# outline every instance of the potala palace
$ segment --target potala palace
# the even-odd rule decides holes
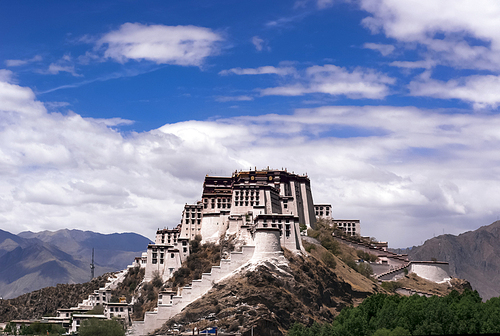
[[[287,262],[283,256],[282,247],[296,253],[303,253],[301,231],[304,235],[307,228],[314,228],[318,219],[326,220],[340,228],[349,236],[360,235],[360,220],[341,220],[333,218],[331,204],[314,204],[309,177],[305,175],[300,175],[283,170],[259,170],[235,171],[230,177],[218,176],[205,176],[201,200],[184,206],[180,223],[173,229],[157,229],[154,243],[148,245],[147,250],[128,267],[140,267],[145,269],[144,282],[148,282],[159,274],[165,283],[189,256],[189,242],[199,236],[202,242],[218,242],[221,237],[232,237],[236,244],[236,251],[222,258],[219,266],[213,266],[210,273],[204,273],[201,279],[193,280],[191,284],[173,291],[168,289],[159,293],[156,309],[145,313],[144,322],[133,322],[138,329],[134,335],[145,335],[157,329],[189,304],[209,291],[215,283],[248,264],[274,259],[278,262]],[[430,262],[410,262],[405,255],[398,255],[387,251],[387,243],[366,244],[349,241],[337,236],[337,240],[377,256],[377,260],[372,266],[375,277],[382,281],[396,280],[409,271],[435,282],[443,282],[449,280],[448,263]],[[104,315],[97,318],[121,318],[127,326],[132,323],[130,318],[133,302],[109,303],[110,291],[124,276],[126,270],[111,278],[107,285],[97,291],[77,307],[59,310],[54,322],[61,321],[71,331],[77,331],[81,320],[95,316],[81,314],[99,304],[104,305]]]

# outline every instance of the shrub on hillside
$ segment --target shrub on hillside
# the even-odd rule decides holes
[[[221,247],[212,243],[201,244],[201,237],[196,236],[195,239],[190,241],[190,254],[179,269],[175,272],[169,282],[169,286],[173,288],[181,287],[192,282],[192,280],[201,278],[202,273],[210,272],[212,266],[220,264],[221,254]]]
[[[326,251],[322,254],[321,258],[322,260],[329,268],[334,269],[335,269],[336,265],[336,261],[334,257],[330,252]]]
[[[82,322],[78,332],[79,336],[125,336],[125,331],[122,325],[118,321],[114,320],[106,320],[90,319]]]
[[[395,281],[385,281],[387,282],[382,282],[381,286],[386,290],[393,293],[397,290],[395,289],[401,288],[401,284],[399,282]]]

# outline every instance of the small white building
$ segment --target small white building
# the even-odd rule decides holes
[[[337,219],[333,219],[333,224],[337,226],[338,228],[343,230],[347,235],[352,236],[356,235],[361,236],[360,220],[354,220],[346,219],[348,220]]]
[[[316,204],[314,205],[315,213],[316,218],[319,219],[331,220],[333,219],[332,214],[332,208],[331,204],[325,204]]]
[[[131,317],[133,313],[133,306],[125,301],[117,303],[109,303],[105,305],[104,311],[104,315],[109,319],[115,318],[122,320],[124,325],[127,326],[131,325],[132,322]]]
[[[167,229],[157,230],[156,236],[154,244],[149,244],[146,252],[145,281],[151,281],[157,272],[162,277],[162,281],[167,281],[181,265],[182,261],[186,260],[189,255],[189,238],[181,237],[180,235],[181,229],[178,227],[174,229]]]

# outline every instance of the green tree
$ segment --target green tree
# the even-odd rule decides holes
[[[381,328],[381,329],[376,330],[374,334],[372,335],[375,336],[391,336],[391,331],[385,328]]]
[[[391,331],[390,336],[411,336],[411,334],[408,330],[403,328],[399,326],[397,327]]]
[[[90,319],[82,322],[78,332],[80,336],[125,336],[125,331],[121,323],[115,320],[106,320],[94,319]]]

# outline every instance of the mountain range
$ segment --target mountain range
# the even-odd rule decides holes
[[[22,232],[16,235],[0,229],[0,297],[7,299],[45,287],[52,286],[63,283],[82,283],[90,280],[90,268],[92,248],[95,248],[95,276],[110,272],[121,270],[133,262],[135,256],[139,256],[145,251],[150,240],[143,236],[133,233],[125,233],[103,234],[87,231],[65,229],[56,231],[28,232]]]
[[[478,291],[483,300],[500,296],[500,220],[489,225],[481,227],[474,231],[468,231],[457,236],[449,234],[441,235],[426,241],[423,245],[403,250],[396,250],[400,253],[407,253],[411,260],[431,260],[434,258],[440,261],[447,261],[450,265],[450,276],[468,280],[474,289]]]

